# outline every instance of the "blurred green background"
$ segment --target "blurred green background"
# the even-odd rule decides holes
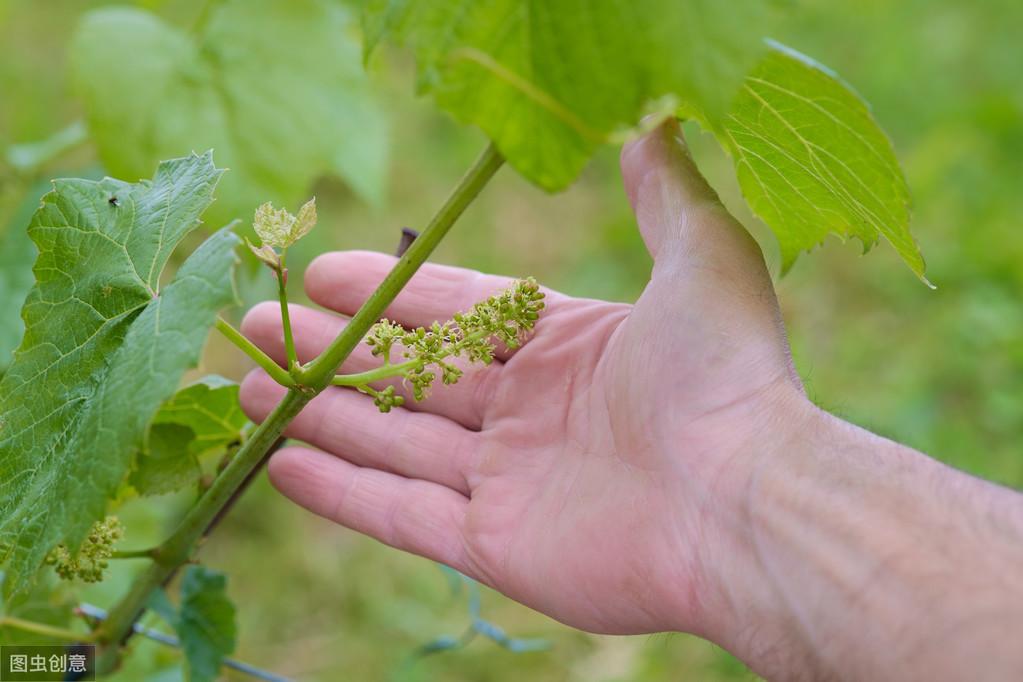
[[[1023,4],[1010,0],[963,3],[952,0],[804,0],[789,4],[789,18],[776,37],[836,69],[867,99],[893,140],[914,194],[914,231],[925,253],[935,291],[923,287],[885,244],[863,257],[857,244],[830,240],[777,283],[797,365],[814,399],[832,412],[973,473],[1018,488],[1023,487],[1023,68]],[[262,477],[202,551],[202,560],[230,574],[229,591],[238,605],[241,636],[237,657],[301,680],[437,679],[442,680],[728,680],[750,678],[743,666],[712,645],[688,636],[602,637],[575,632],[493,593],[484,593],[483,614],[516,636],[547,637],[554,647],[545,653],[511,654],[482,639],[458,652],[435,655],[408,667],[407,658],[416,647],[442,634],[459,634],[469,622],[464,598],[452,594],[440,569],[312,517],[281,498]],[[621,189],[616,149],[604,149],[570,191],[548,196],[505,169],[472,207],[436,256],[438,261],[513,275],[532,274],[547,285],[580,296],[632,301],[645,284],[650,265]],[[291,259],[294,271],[322,250],[352,248],[394,249],[401,225],[422,226],[484,142],[479,132],[461,127],[412,93],[412,65],[406,54],[391,51],[373,62],[371,77],[393,133],[386,199],[370,207],[338,180],[323,179],[315,187],[322,225]],[[108,3],[72,0],[0,0],[0,147],[47,138],[83,115],[67,81],[66,44],[83,10]],[[745,209],[727,161],[709,136],[688,130],[697,159],[728,204],[758,238],[776,272],[776,248],[769,234]],[[132,547],[160,538],[184,499],[129,504],[123,512]],[[176,653],[141,641],[121,680],[178,679]],[[137,3],[184,27],[202,11],[199,0],[151,0]],[[96,173],[95,153],[87,144],[43,169],[49,175]],[[238,378],[247,370],[218,339],[212,339],[203,370]],[[87,600],[106,606],[123,590],[133,566],[118,565],[112,579],[85,592]],[[8,179],[0,187],[0,224],[7,222],[28,189]],[[0,255],[0,287],[12,265]]]

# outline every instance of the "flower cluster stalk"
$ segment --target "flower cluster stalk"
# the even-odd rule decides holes
[[[417,401],[426,397],[439,373],[443,384],[454,384],[462,377],[463,369],[450,361],[457,358],[484,364],[492,363],[496,349],[491,339],[496,339],[511,349],[517,348],[533,329],[545,305],[543,293],[533,278],[516,281],[506,290],[474,305],[471,311],[455,314],[452,320],[444,323],[435,322],[428,328],[424,327],[408,330],[386,319],[374,324],[365,340],[373,355],[382,358],[382,366],[359,373],[338,375],[332,379],[332,385],[353,387],[372,396],[377,407],[383,412],[404,404],[404,397],[397,395],[393,385],[379,391],[370,386],[372,382],[399,376]],[[392,354],[397,350],[407,359],[403,362],[392,363]]]
[[[281,255],[280,262],[275,272],[278,285],[278,295],[280,306],[283,332],[286,352],[288,373],[294,378],[299,372],[299,366],[290,317],[287,292],[286,248]]]

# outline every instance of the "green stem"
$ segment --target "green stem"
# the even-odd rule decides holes
[[[152,591],[161,585],[180,565],[189,559],[195,546],[212,520],[280,436],[290,422],[313,397],[312,392],[290,389],[284,398],[264,421],[256,428],[228,466],[221,472],[192,508],[187,513],[171,536],[153,553],[155,561],[136,577],[130,590],[109,612],[109,616],[99,629],[97,639],[103,646],[97,662],[99,672],[111,672],[117,665],[119,644],[128,636],[135,621],[144,608]]]
[[[218,317],[215,324],[217,329],[221,334],[253,360],[272,378],[281,385],[291,388],[296,386],[295,381],[286,370],[282,368],[246,337],[223,318]]]
[[[305,373],[305,383],[319,390],[328,385],[339,367],[383,313],[389,304],[433,251],[457,219],[501,166],[504,159],[491,143],[483,152],[464,176],[426,228],[415,240],[379,286],[350,321],[342,332],[319,357],[308,366]]]
[[[130,559],[143,558],[152,559],[155,557],[156,549],[150,548],[151,549],[137,550],[114,550],[109,558],[113,559]]]
[[[70,630],[9,616],[0,617],[0,628],[8,627],[51,638],[74,642],[90,642],[95,640],[95,635],[91,633],[80,633]]]
[[[388,378],[403,375],[406,370],[423,363],[423,359],[412,359],[401,363],[393,364],[386,362],[378,368],[357,373],[335,375],[330,383],[335,386],[357,387]],[[460,351],[460,344],[479,340],[490,335],[489,331],[478,331],[467,335],[454,346],[438,352],[435,357],[438,360],[448,357]]]
[[[286,286],[286,269],[285,260],[287,250],[283,250],[280,257],[280,263],[276,270],[278,285],[278,296],[280,304],[282,323],[289,373],[294,378],[299,367],[290,318]]]
[[[281,436],[287,426],[312,398],[329,385],[334,373],[430,254],[461,213],[499,168],[504,159],[490,144],[463,178],[424,232],[413,244],[338,337],[309,367],[307,375],[315,381],[301,387],[292,385],[283,399],[270,414],[251,434],[231,461],[183,518],[171,536],[153,552],[154,561],[136,577],[129,591],[111,610],[95,636],[101,646],[96,669],[101,673],[108,673],[117,667],[120,646],[130,635],[134,623],[145,607],[151,593],[165,582],[181,564],[189,559],[196,545],[220,511]],[[218,321],[217,327],[252,357],[249,347],[258,351],[247,339],[223,321]],[[274,362],[273,367],[283,372]]]
[[[357,387],[403,374],[405,370],[413,367],[420,363],[420,360],[411,360],[397,364],[386,364],[375,369],[357,373],[336,375],[331,379],[331,384],[337,386]]]

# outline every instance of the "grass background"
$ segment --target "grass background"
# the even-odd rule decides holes
[[[972,473],[1023,488],[1023,97],[1022,4],[1009,0],[964,3],[953,0],[806,0],[790,3],[791,18],[777,37],[834,68],[871,102],[904,164],[914,196],[914,231],[925,253],[936,292],[922,287],[885,244],[864,258],[856,245],[830,240],[777,284],[798,368],[815,400],[836,413]],[[545,637],[554,645],[549,652],[514,655],[484,641],[407,666],[409,652],[440,634],[459,634],[468,622],[465,600],[451,593],[444,575],[429,562],[398,553],[303,512],[281,498],[262,477],[202,551],[203,561],[228,572],[242,632],[237,657],[302,680],[436,679],[441,680],[737,680],[752,676],[724,651],[691,636],[601,637],[573,631],[495,594],[484,592],[483,614],[516,636]],[[643,288],[650,266],[620,186],[616,149],[604,149],[570,190],[551,197],[504,169],[435,256],[438,261],[537,279],[572,294],[629,301]],[[375,66],[374,79],[389,112],[394,136],[388,198],[383,207],[367,207],[338,182],[322,181],[315,187],[322,225],[293,257],[294,272],[319,251],[348,248],[394,249],[401,225],[421,226],[483,144],[479,132],[458,126],[411,92],[411,64],[405,55],[390,53]],[[65,44],[81,12],[100,3],[77,0],[0,0],[0,145],[44,138],[82,115],[66,83]],[[746,212],[726,160],[708,136],[688,130],[697,159],[728,203],[760,241],[776,272],[776,248],[767,230]],[[172,498],[124,509],[133,547],[162,537],[184,500]],[[176,653],[142,642],[120,680],[178,680]],[[247,369],[215,338],[202,369],[240,378]],[[111,604],[136,567],[120,564],[110,580],[85,592],[93,603]],[[140,2],[184,25],[200,11],[197,0]],[[90,166],[93,153],[86,147],[64,162],[72,172]]]

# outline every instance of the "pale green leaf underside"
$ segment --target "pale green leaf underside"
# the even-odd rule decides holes
[[[740,186],[753,211],[771,227],[779,241],[784,270],[790,267],[799,253],[817,246],[828,234],[859,238],[868,250],[882,235],[922,280],[925,264],[909,229],[909,190],[891,145],[862,99],[828,70],[792,51],[775,44],[748,76],[726,116],[706,116],[713,130],[733,157]]]
[[[512,166],[529,179],[548,190],[562,189],[573,181],[595,149],[622,129],[634,126],[653,101],[668,97],[692,103],[707,111],[722,111],[763,48],[761,39],[771,12],[767,0],[690,0],[668,3],[657,0],[565,0],[557,2],[526,0],[369,0],[363,17],[367,53],[383,38],[411,46],[417,58],[419,87],[433,92],[439,105],[459,119],[483,128]]]
[[[269,200],[288,207],[307,197],[311,183],[325,173],[339,176],[361,195],[373,201],[381,200],[386,174],[386,124],[369,90],[347,8],[329,0],[295,0],[291,2],[256,2],[229,0],[215,4],[198,36],[193,36],[140,9],[122,7],[102,8],[86,14],[72,41],[70,60],[73,80],[84,102],[91,135],[109,172],[122,178],[145,177],[157,161],[194,149],[215,149],[218,160],[233,171],[224,181],[208,219],[219,224],[250,214],[259,203]]]
[[[195,439],[195,434],[190,428],[176,424],[154,424],[149,429],[144,450],[137,455],[136,460],[129,477],[129,483],[140,496],[160,495],[183,489],[196,483],[200,479],[201,471],[197,457],[189,449]]]
[[[220,376],[212,375],[182,389],[163,405],[153,418],[153,424],[175,424],[187,427],[196,435],[189,449],[197,456],[222,448],[239,439],[243,430],[249,422],[239,403],[239,385]]]
[[[244,429],[249,423],[239,404],[239,385],[215,374],[181,389],[158,410],[152,420],[143,450],[138,452],[129,482],[140,495],[159,495],[182,489],[197,482],[201,474],[200,456],[221,454],[230,444],[240,441]]]
[[[115,493],[156,409],[175,390],[185,369],[194,365],[217,311],[235,300],[232,275],[238,238],[226,230],[214,235],[187,260],[167,287],[159,289],[160,274],[176,244],[199,224],[199,216],[210,203],[221,172],[208,153],[161,163],[153,180],[130,184],[114,180],[57,180],[33,218],[28,230],[40,253],[33,271],[37,280],[21,313],[27,329],[14,361],[0,384],[0,529],[11,587],[23,585],[51,547],[61,542],[75,548],[94,521],[103,516],[107,500]]]

